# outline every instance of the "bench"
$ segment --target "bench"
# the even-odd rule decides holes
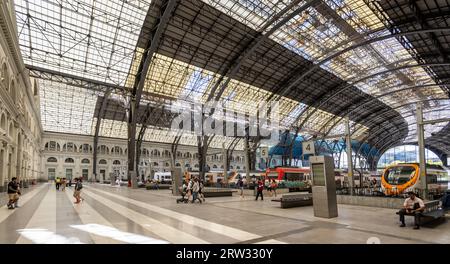
[[[439,200],[436,200],[432,201],[424,202],[425,207],[424,211],[420,214],[420,224],[423,225],[424,223],[428,223],[438,219],[444,219],[446,211],[441,208],[440,207],[440,202]],[[413,215],[415,214],[411,213],[410,214],[406,214],[404,215],[411,216],[415,216]],[[400,212],[395,213],[398,215],[399,213]]]
[[[281,208],[288,208],[295,207],[312,205],[313,203],[312,197],[312,193],[286,193],[288,194],[283,194],[281,198],[279,199],[272,199],[272,201],[276,202],[280,202],[281,206]]]
[[[173,185],[169,184],[158,184],[158,188],[156,188],[156,185],[152,183],[150,184],[146,184],[145,187],[147,190],[165,189],[171,189],[169,188]]]
[[[233,192],[237,192],[237,190],[222,188],[204,188],[202,191],[203,194],[205,198],[210,197],[217,197],[232,196]]]

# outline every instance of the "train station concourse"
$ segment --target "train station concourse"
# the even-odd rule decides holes
[[[250,245],[259,251],[257,258],[268,260],[275,245],[310,244],[450,244],[450,187],[450,0],[0,0],[0,244],[150,244],[170,246],[182,244],[226,244],[235,249]],[[192,253],[181,250],[175,257],[186,259],[198,257],[211,261],[219,252],[196,251]]]

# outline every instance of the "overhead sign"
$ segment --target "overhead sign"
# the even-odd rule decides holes
[[[315,155],[315,150],[314,141],[304,141],[306,142],[302,142],[302,149],[303,155],[305,155],[310,154]]]
[[[268,158],[269,154],[269,150],[268,147],[262,147],[260,148],[261,152],[261,157],[264,158]]]

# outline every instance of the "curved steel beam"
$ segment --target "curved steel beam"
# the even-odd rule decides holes
[[[136,76],[132,91],[128,124],[128,170],[133,172],[135,168],[136,138],[136,129],[137,115],[145,82],[153,56],[156,52],[161,40],[161,37],[177,5],[179,0],[167,0],[161,7],[160,14],[161,12],[161,17],[157,18],[156,25],[150,34],[151,38],[147,42]],[[131,180],[131,174],[128,174],[128,180]]]
[[[229,69],[226,74],[222,75],[219,79],[211,89],[211,93],[208,95],[207,102],[214,98],[216,102],[219,100],[229,83],[235,77],[239,70],[243,62],[247,60],[268,38],[271,35],[277,30],[286,24],[287,22],[313,5],[317,4],[320,0],[311,0],[306,3],[279,21],[277,22],[281,17],[289,11],[296,5],[302,1],[296,0],[291,3],[287,6],[281,11],[276,14],[273,18],[266,22],[259,32],[255,39],[245,47],[238,57],[234,59],[228,68]],[[265,33],[263,32],[276,22],[276,25],[272,27]],[[222,82],[222,84],[219,90],[217,91],[218,87]],[[226,77],[226,79],[223,83],[223,81]]]
[[[438,86],[440,86],[437,84],[429,84],[425,85],[419,85],[411,86],[393,91],[390,91],[374,97],[370,98],[367,99],[363,101],[355,107],[353,108],[345,106],[346,109],[337,114],[337,116],[348,115],[349,115],[365,106],[366,105],[373,102],[371,101],[374,99],[379,99],[383,97],[387,96],[400,92],[410,90],[420,89],[429,87]],[[327,135],[329,134],[330,130],[331,130],[337,125],[341,122],[344,117],[341,117],[329,130],[326,134]],[[329,125],[332,120],[331,118],[330,120],[325,123],[319,130],[320,131],[321,131]],[[349,106],[352,105],[354,101],[351,101],[350,104],[346,104]]]
[[[316,108],[310,113],[306,117],[298,127],[301,127],[307,122],[310,117],[327,103],[338,95],[350,88],[354,87],[355,84],[359,83],[377,76],[403,69],[413,68],[417,67],[440,66],[450,66],[450,63],[422,63],[424,64],[404,65],[400,66],[383,71],[372,74],[368,76],[363,77],[349,84],[342,86],[338,86],[331,90],[331,92],[324,93],[318,100],[318,104],[311,106],[306,107],[299,115],[294,123],[294,124],[298,122],[299,118],[312,107]],[[362,93],[364,92],[360,91]]]
[[[322,65],[331,60],[347,52],[363,46],[364,46],[380,41],[392,38],[401,37],[405,36],[418,34],[432,32],[450,32],[450,28],[446,27],[441,28],[425,29],[402,32],[386,35],[367,40],[350,46],[342,50],[338,51],[315,64],[315,65],[305,72],[299,76],[295,78],[290,85],[284,88],[280,93],[280,97],[284,95],[287,91],[293,88],[305,77],[311,73]],[[334,49],[340,48],[339,46]]]
[[[378,111],[370,114],[362,118],[370,118],[375,115],[381,116],[382,115],[389,111],[398,109],[409,105],[414,104],[421,102],[440,101],[450,101],[450,98],[436,98],[432,99],[428,99],[415,101],[403,104],[393,108],[389,109],[385,109],[381,112]],[[361,118],[357,120],[354,122],[358,122]],[[392,121],[390,120],[385,120],[388,121]],[[412,116],[411,114],[410,116]]]
[[[102,119],[105,113],[106,109],[112,89],[110,89],[105,92],[103,101],[97,116],[97,120],[95,128],[95,132],[93,142],[93,169],[94,179],[96,182],[97,178],[97,162],[98,154],[97,147],[98,149],[99,132],[101,123],[101,119]]]

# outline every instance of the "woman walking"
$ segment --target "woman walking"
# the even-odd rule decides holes
[[[278,186],[274,178],[273,180],[272,178],[271,189],[273,192],[275,196],[276,198],[277,196],[276,190]]]
[[[81,179],[77,178],[75,178],[76,184],[75,182],[75,186],[74,195],[73,195],[76,200],[75,204],[76,204],[80,203],[82,199],[81,196],[81,190],[83,187],[81,181]]]

